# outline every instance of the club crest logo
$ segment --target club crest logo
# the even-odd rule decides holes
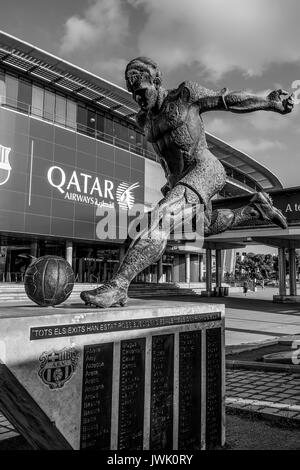
[[[40,363],[40,367],[38,374],[44,384],[48,386],[52,390],[62,388],[67,381],[69,381],[74,373],[77,366],[79,356],[79,352],[72,348],[65,348],[60,351],[53,351],[45,352],[41,355],[39,359]]]
[[[8,180],[10,176],[11,170],[11,166],[9,162],[9,156],[11,149],[11,148],[0,145],[0,185],[1,185],[5,184]]]
[[[121,209],[126,210],[130,209],[133,207],[135,200],[133,192],[133,190],[139,187],[139,183],[134,183],[131,185],[128,183],[123,182],[117,187],[116,192],[116,198]]]

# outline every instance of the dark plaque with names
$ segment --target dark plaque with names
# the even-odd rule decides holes
[[[151,393],[150,424],[150,450],[161,450],[173,448],[173,396],[174,364],[174,334],[153,336],[152,341]]]
[[[208,449],[216,446],[221,445],[221,431],[222,409],[222,397],[221,382],[222,378],[221,359],[221,328],[215,328],[206,330],[206,445]]]
[[[90,345],[84,347],[83,372],[82,401],[81,424],[80,449],[93,450],[110,450],[111,420],[112,396],[113,349],[113,343]]]
[[[178,445],[179,449],[188,450],[197,450],[201,448],[201,357],[201,331],[193,331],[191,332],[184,332],[179,334],[179,416]]]
[[[125,449],[129,451],[134,450],[143,450],[144,405],[145,365],[145,338],[139,338],[137,339],[121,341],[120,376],[119,411],[119,423],[118,450]]]

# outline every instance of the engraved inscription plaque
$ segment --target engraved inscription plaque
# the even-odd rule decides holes
[[[121,341],[120,377],[119,408],[119,440],[118,447],[121,451],[123,449],[130,450],[143,450],[143,444],[144,407],[145,361],[145,338],[140,338],[133,340]]]
[[[201,448],[201,331],[188,332],[180,333],[179,338],[179,416],[178,445],[179,449],[188,450],[196,450]]]
[[[222,409],[222,405],[221,398],[222,400],[221,383],[222,378],[221,359],[222,356],[221,351],[221,328],[215,328],[206,330],[206,445],[208,449],[216,446],[221,445],[221,431]]]
[[[151,383],[151,399],[150,422],[150,449],[153,450],[173,449],[173,396],[174,364],[174,334],[153,336],[152,341],[152,360]]]
[[[82,401],[81,425],[80,448],[94,450],[110,450],[111,418],[112,396],[113,351],[113,343],[107,343],[105,344],[97,344],[84,347],[83,372]]]

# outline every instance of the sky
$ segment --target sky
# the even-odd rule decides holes
[[[211,89],[247,90],[252,93],[266,94],[277,88],[295,92],[300,102],[300,0],[50,0],[1,0],[0,29],[8,33],[69,61],[125,88],[124,73],[126,63],[133,58],[141,55],[150,57],[160,64],[165,88],[174,88],[184,80],[191,80]],[[300,186],[300,124],[300,107],[297,103],[292,114],[283,116],[270,112],[263,111],[241,115],[225,112],[211,112],[203,115],[207,130],[253,157],[272,171],[278,177],[285,187]]]

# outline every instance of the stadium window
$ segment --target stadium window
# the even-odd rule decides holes
[[[98,139],[102,139],[103,138],[104,128],[104,114],[99,112],[97,112],[96,117],[96,136]]]
[[[139,133],[141,132],[136,132],[136,149],[137,153],[142,154],[143,154],[143,134]]]
[[[94,110],[90,109],[88,109],[87,112],[87,135],[92,136],[90,137],[95,137],[96,121],[96,114]]]
[[[114,134],[116,138],[116,145],[123,148],[127,149],[129,148],[128,139],[128,131],[127,127],[123,126],[120,120],[114,119]]]
[[[133,146],[136,142],[136,133],[133,127],[130,126],[128,129],[129,140],[130,144],[133,144]]]
[[[129,134],[127,125],[123,122],[121,122],[121,133],[122,137],[121,137],[124,141],[128,142],[129,140]]]
[[[133,152],[137,153],[141,153],[139,147],[137,147],[137,133],[135,129],[131,126],[130,126],[128,130],[129,135],[130,149]]]
[[[143,136],[140,132],[136,132],[136,142],[137,146],[142,147],[143,140]]]
[[[67,99],[67,103],[66,126],[68,127],[76,130],[77,116],[77,103],[74,101],[68,98]]]
[[[104,121],[104,126],[105,140],[109,142],[113,142],[113,132],[114,134],[113,125],[113,121],[111,116],[107,115],[106,114]]]
[[[5,104],[6,100],[6,89],[5,76],[5,72],[1,70],[0,71],[0,104]]]
[[[44,101],[43,117],[48,120],[52,121],[54,120],[55,100],[55,94],[52,92],[48,90],[45,90]]]
[[[11,107],[15,108],[17,107],[18,89],[18,78],[9,74],[6,74],[6,104]]]
[[[65,125],[66,125],[66,97],[59,94],[56,94],[55,97],[55,122]]]
[[[77,112],[77,128],[78,132],[86,134],[87,132],[87,109],[82,106],[78,105]]]
[[[33,84],[32,89],[32,100],[31,113],[34,115],[42,117],[43,116],[44,102],[44,90],[43,88]]]
[[[18,103],[17,107],[19,111],[25,112],[27,113],[29,112],[32,101],[32,86],[31,82],[28,81],[23,79],[19,79],[18,88]]]

